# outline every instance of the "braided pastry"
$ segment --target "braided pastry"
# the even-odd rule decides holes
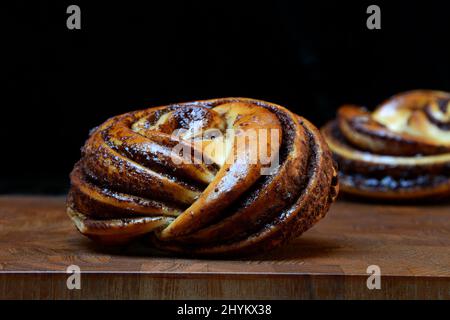
[[[245,98],[226,98],[170,105],[132,112],[111,118],[93,131],[82,150],[82,157],[71,172],[71,187],[68,198],[68,213],[81,233],[94,240],[111,244],[125,243],[140,238],[153,247],[169,252],[202,255],[245,254],[260,252],[274,247],[302,233],[324,216],[338,193],[337,173],[330,153],[318,130],[306,120],[275,104]],[[246,143],[243,149],[237,140],[243,136]],[[255,158],[255,149],[266,155],[266,159],[258,154]],[[255,137],[252,132],[265,133]],[[223,134],[231,130],[235,135]],[[268,130],[277,134],[267,134]]]
[[[357,106],[344,106],[339,109],[337,119],[322,127],[322,132],[340,167],[340,188],[346,193],[353,195],[372,198],[393,200],[442,198],[450,196],[450,94],[438,91],[417,90],[399,94],[387,100],[371,113]]]

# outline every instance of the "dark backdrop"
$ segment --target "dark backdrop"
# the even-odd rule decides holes
[[[67,191],[69,171],[80,154],[80,148],[87,136],[88,130],[113,115],[136,109],[175,102],[229,96],[253,97],[282,104],[320,125],[333,117],[338,106],[346,102],[364,104],[370,108],[396,92],[417,88],[430,88],[450,91],[450,31],[449,6],[443,1],[296,1],[252,2],[148,1],[138,4],[130,1],[97,3],[74,1],[15,2],[1,13],[3,62],[2,77],[6,77],[2,104],[0,193],[30,192],[61,193]],[[366,28],[366,9],[369,4],[378,4],[382,11],[382,30],[371,31]],[[66,29],[66,9],[69,4],[79,4],[82,12],[82,27],[80,31]]]

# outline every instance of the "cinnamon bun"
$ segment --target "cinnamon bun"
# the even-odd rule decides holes
[[[399,94],[382,103],[372,113],[359,106],[346,105],[340,108],[336,120],[330,122],[322,128],[322,132],[340,167],[339,171],[341,190],[347,194],[369,198],[393,200],[417,200],[443,198],[450,196],[450,93],[436,91],[418,90]]]
[[[301,234],[324,216],[338,193],[337,174],[330,151],[318,131],[311,123],[276,104],[246,98],[225,98],[161,106],[128,113],[111,118],[92,131],[82,150],[82,156],[71,173],[71,185],[66,210],[80,232],[93,240],[110,244],[122,244],[138,239],[160,250],[175,253],[200,255],[248,254],[262,252],[277,246]],[[243,137],[244,145],[242,149],[238,141]]]

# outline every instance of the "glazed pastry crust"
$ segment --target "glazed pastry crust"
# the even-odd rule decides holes
[[[450,194],[450,127],[446,127],[450,120],[449,95],[440,91],[411,91],[395,96],[381,104],[372,114],[359,106],[344,106],[339,109],[337,119],[324,126],[321,130],[339,165],[341,189],[344,193],[360,197],[393,200],[419,200],[441,198],[447,198]]]
[[[129,113],[111,118],[92,132],[82,151],[82,157],[71,172],[71,188],[68,198],[68,213],[80,232],[94,240],[109,244],[122,244],[138,239],[159,250],[180,254],[223,256],[258,253],[271,249],[301,234],[324,216],[338,193],[337,171],[330,152],[319,132],[312,124],[279,105],[257,100],[241,98],[226,98],[185,103],[154,108]],[[268,150],[271,158],[279,150],[279,164],[269,176],[260,174],[265,164],[258,158],[256,162],[250,161],[251,153],[237,148],[233,140],[224,140],[224,153],[210,153],[208,147],[218,143],[217,139],[205,140],[194,146],[193,158],[201,154],[211,161],[188,163],[174,161],[173,147],[190,143],[186,137],[193,134],[195,125],[202,129],[223,131],[231,127],[243,133],[250,129],[274,129],[281,133],[276,142],[271,139],[263,145],[258,141],[250,141]],[[171,135],[172,130],[186,129],[178,138]]]

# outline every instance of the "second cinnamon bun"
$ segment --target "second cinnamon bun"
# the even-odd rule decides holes
[[[416,200],[442,198],[450,197],[450,93],[426,90],[417,90],[396,95],[379,105],[372,113],[359,106],[347,105],[340,108],[336,120],[330,122],[322,128],[322,132],[340,167],[340,180],[341,190],[347,194],[369,198],[393,200],[401,200],[412,199]]]

